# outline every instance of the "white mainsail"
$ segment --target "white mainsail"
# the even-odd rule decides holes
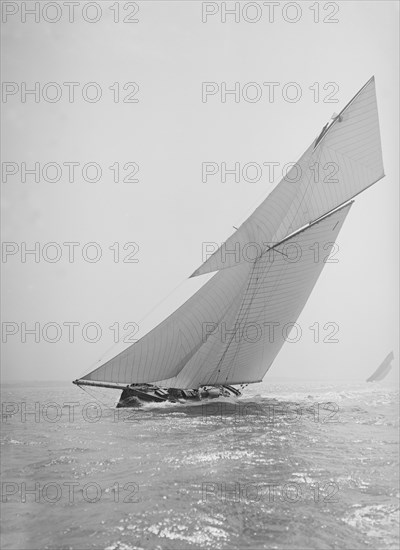
[[[302,311],[325,264],[324,260],[332,247],[352,204],[350,203],[285,241],[273,250],[267,252],[253,264],[246,287],[241,289],[240,300],[233,303],[220,323],[209,326],[207,333],[215,330],[188,362],[176,377],[168,380],[159,380],[158,384],[166,387],[189,388],[196,388],[202,385],[234,384],[258,382],[262,380],[285,341],[288,333]],[[325,248],[324,259],[315,257],[315,251],[318,246],[321,251]]]
[[[324,266],[324,262],[315,258],[316,244],[328,254],[351,207],[350,199],[383,177],[383,167],[374,81],[373,77],[310,146],[299,161],[301,175],[295,183],[293,172],[296,166],[226,243],[191,276],[219,270],[209,281],[178,309],[133,345],[81,378],[76,382],[90,385],[152,383],[171,388],[197,388],[203,385],[237,384],[259,382],[268,370],[301,312]],[[324,180],[315,176],[315,172],[332,165],[336,173]],[[244,254],[244,250],[256,244],[257,254],[252,257]],[[236,249],[236,254],[224,253]]]
[[[315,220],[348,201],[384,176],[374,76],[372,77],[333,121],[322,137],[312,143],[299,160],[263,202],[225,243],[193,273],[191,277],[233,266],[246,260],[250,255],[267,249],[272,243],[276,243],[301,227]]]

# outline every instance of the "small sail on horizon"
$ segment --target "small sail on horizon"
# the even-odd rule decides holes
[[[394,355],[392,350],[376,370],[366,381],[369,382],[381,381],[385,378],[392,368],[392,363],[394,359]]]
[[[324,259],[315,259],[315,246],[329,254],[356,196],[384,176],[374,78],[371,78],[348,104],[318,136],[299,160],[300,178],[295,183],[292,172],[299,169],[293,166],[290,178],[283,180],[226,243],[228,250],[239,247],[239,257],[228,253],[224,262],[220,247],[192,276],[217,271],[195,294],[153,329],[129,347],[75,382],[79,385],[96,385],[110,387],[152,383],[165,388],[196,389],[202,386],[211,386],[254,383],[262,380],[289,335],[306,303],[325,265]],[[315,178],[315,168],[320,167],[334,167],[337,178]],[[259,251],[252,257],[243,257],[242,251],[251,245]]]

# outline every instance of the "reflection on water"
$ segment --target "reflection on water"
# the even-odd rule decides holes
[[[6,386],[3,391],[2,447],[3,511],[2,548],[106,549],[111,550],[216,548],[227,549],[348,548],[397,548],[398,502],[397,395],[389,386],[364,384],[356,386],[272,384],[266,382],[246,389],[243,398],[192,404],[149,404],[138,410],[114,409],[96,405],[93,397],[69,385],[51,386]]]

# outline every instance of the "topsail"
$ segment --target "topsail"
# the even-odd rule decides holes
[[[304,154],[262,203],[226,242],[193,273],[191,277],[233,266],[246,260],[251,256],[261,252],[303,226],[315,220],[348,201],[384,176],[374,76],[372,77],[319,137],[313,141]]]
[[[166,388],[198,388],[205,385],[223,385],[249,383],[261,381],[287,338],[296,330],[295,323],[310,295],[352,204],[353,197],[384,176],[374,81],[372,77],[351,101],[317,137],[289,173],[222,247],[200,266],[192,276],[217,271],[215,275],[178,309],[138,341],[76,382],[92,385],[153,383]],[[254,255],[247,254],[250,248],[256,251]],[[316,249],[325,253],[316,254]]]

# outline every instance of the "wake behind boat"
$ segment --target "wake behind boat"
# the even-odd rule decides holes
[[[335,253],[335,241],[357,195],[384,177],[375,84],[373,76],[343,109],[317,135],[300,159],[252,214],[190,277],[217,271],[215,275],[178,309],[134,344],[75,382],[79,386],[96,386],[122,389],[118,407],[136,406],[142,402],[183,401],[241,394],[235,386],[260,382],[271,366],[303,309],[320,275],[329,255]]]

